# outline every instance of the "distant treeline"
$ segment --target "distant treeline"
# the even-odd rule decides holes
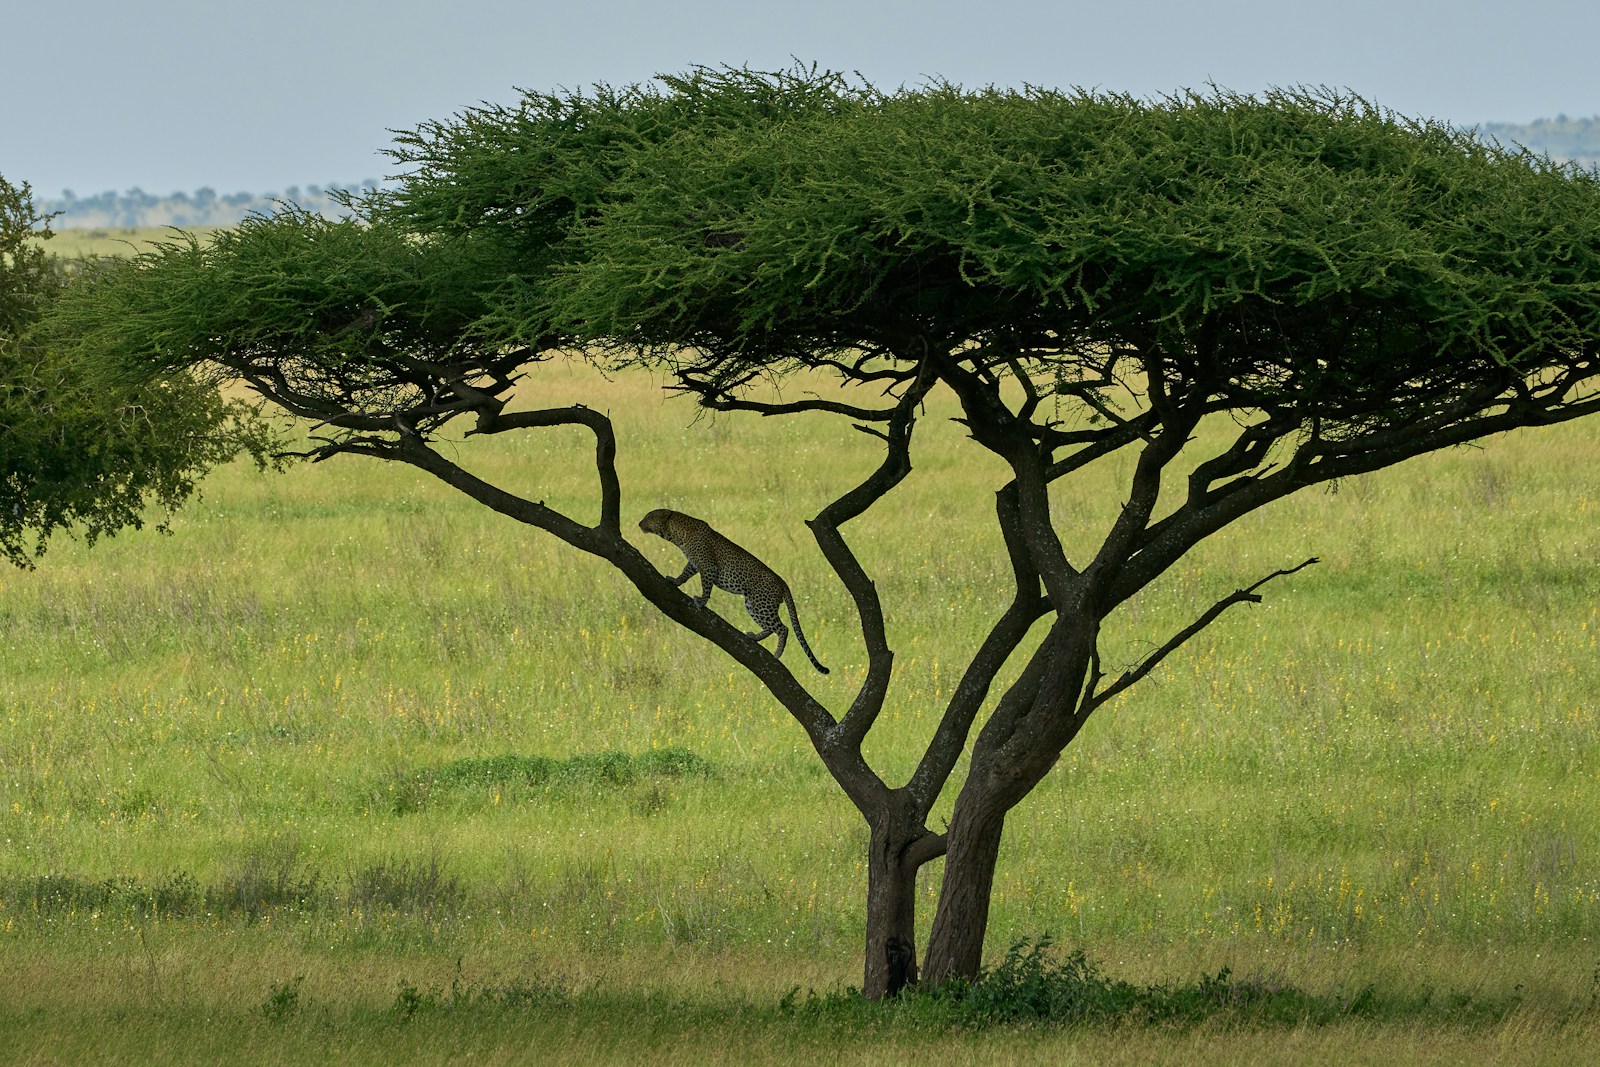
[[[1480,124],[1479,131],[1506,144],[1515,143],[1557,159],[1571,160],[1586,166],[1593,166],[1600,162],[1600,117],[1570,118],[1564,114],[1552,119],[1541,119],[1525,124],[1499,122]]]
[[[52,222],[53,228],[107,228],[175,226],[184,227],[213,227],[234,225],[253,212],[269,213],[278,202],[292,202],[307,211],[337,217],[346,213],[335,197],[337,192],[373,189],[379,184],[374,178],[355,185],[291,186],[281,192],[219,194],[208,186],[191,193],[179,192],[160,197],[135,188],[122,193],[108,191],[89,197],[79,197],[71,190],[64,190],[60,200],[36,199],[36,206],[44,213],[60,213]]]

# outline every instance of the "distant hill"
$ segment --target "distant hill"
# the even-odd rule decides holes
[[[270,212],[278,202],[292,202],[311,212],[337,217],[346,213],[334,197],[338,191],[356,191],[376,188],[377,181],[371,178],[355,186],[291,186],[281,192],[219,194],[208,186],[191,193],[179,192],[166,196],[156,196],[135,188],[122,193],[109,191],[83,198],[66,189],[58,200],[35,198],[36,206],[44,213],[60,213],[52,222],[52,229],[81,228],[219,227],[235,225],[249,214]]]

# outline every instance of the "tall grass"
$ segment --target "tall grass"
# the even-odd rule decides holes
[[[448,1011],[426,1039],[385,1029],[403,979],[423,1004],[462,968],[480,1003],[560,971],[565,998],[509,1028],[560,1043],[553,1031],[618,1018],[606,997],[636,997],[616,1051],[654,1040],[684,1059],[732,1059],[738,1049],[666,1023],[672,996],[766,1039],[776,1058],[812,1041],[852,1042],[729,1005],[773,1005],[790,986],[827,989],[858,979],[866,830],[778,708],[731,663],[663,621],[605,568],[400,468],[350,458],[268,477],[241,466],[220,472],[168,535],[126,533],[93,551],[58,542],[36,572],[0,574],[0,985],[0,1032],[60,1037],[58,1019],[161,1018],[180,1030],[217,1012],[253,1020],[241,1033],[294,1031],[256,1010],[278,996],[282,1016],[350,1030],[374,1049],[470,1039]],[[1107,648],[1108,669],[1138,656],[1230,590],[1314,554],[1325,563],[1268,586],[1265,605],[1236,609],[1090,724],[1040,789],[1011,816],[997,883],[991,949],[1048,931],[1127,981],[1159,983],[1229,968],[1324,991],[1367,985],[1524,997],[1527,1007],[1464,1043],[1522,1025],[1559,1050],[1600,981],[1600,426],[1579,423],[1444,454],[1284,502],[1228,530],[1124,610]],[[845,701],[864,668],[845,597],[801,523],[874,464],[870,441],[841,423],[701,418],[637,374],[603,387],[581,369],[539,375],[529,402],[607,404],[619,427],[626,514],[668,505],[698,515],[763,557],[793,585],[807,634],[833,675],[807,678],[826,701]],[[885,509],[846,529],[884,594],[900,677],[868,753],[892,778],[908,772],[1009,580],[989,510],[1002,474],[933,409],[919,433],[918,468]],[[576,432],[454,445],[458,457],[510,488],[593,519],[592,445]],[[1068,543],[1085,543],[1117,508],[1120,470],[1106,463],[1058,509]],[[1343,1022],[1329,1029],[1358,1051],[1371,1030]],[[639,537],[665,571],[682,565],[670,547]],[[1398,1045],[1437,1049],[1404,1027],[1388,1031]],[[924,874],[927,922],[940,872]],[[1033,1038],[1006,1038],[1024,1059]]]

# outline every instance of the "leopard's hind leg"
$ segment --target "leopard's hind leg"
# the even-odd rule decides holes
[[[758,631],[751,631],[746,634],[759,642],[776,633],[778,639],[775,655],[781,659],[787,641],[788,627],[782,622],[775,605],[759,602],[751,595],[746,595],[745,606],[752,619],[763,628]]]

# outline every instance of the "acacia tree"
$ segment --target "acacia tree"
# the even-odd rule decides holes
[[[36,212],[27,183],[16,187],[0,175],[0,556],[17,566],[30,567],[56,531],[79,532],[89,543],[124,528],[142,526],[149,506],[170,513],[191,496],[204,472],[246,450],[263,463],[274,442],[247,404],[223,400],[214,389],[184,373],[153,378],[149,367],[74,358],[44,342],[33,329],[70,281],[61,264],[46,253],[44,242],[50,238],[49,218]]]
[[[1094,714],[1235,604],[1259,601],[1263,584],[1313,561],[1290,562],[1219,599],[1125,670],[1107,670],[1100,650],[1119,609],[1214,532],[1290,492],[1517,427],[1556,422],[1600,410],[1600,178],[1340,96],[1287,90],[1253,98],[1218,92],[1153,101],[1046,90],[968,92],[946,85],[889,93],[805,69],[776,74],[703,70],[648,88],[525,98],[517,107],[479,109],[401,136],[394,155],[410,169],[395,191],[355,203],[359,217],[334,223],[291,212],[253,220],[209,246],[175,245],[95,280],[60,320],[84,348],[165,368],[218,367],[319,428],[314,458],[356,454],[409,464],[616,567],[652,605],[738,660],[786,708],[869,826],[864,993],[882,997],[917,977],[914,884],[919,867],[942,856],[945,870],[921,974],[935,980],[977,972],[1004,821]],[[512,392],[538,401],[537,363],[561,352],[601,352],[612,362],[666,368],[675,387],[717,411],[848,421],[877,465],[807,523],[855,607],[866,665],[848,702],[832,708],[768,651],[676,588],[627,540],[611,420],[588,406],[507,411]],[[992,502],[1010,567],[1010,598],[972,654],[909,779],[888,782],[861,754],[895,674],[883,603],[843,528],[890,496],[912,468],[925,400],[949,393],[975,447],[996,454],[1011,472]],[[475,435],[579,425],[594,434],[599,518],[592,526],[482,479],[434,445],[458,419]],[[1125,497],[1097,543],[1069,552],[1051,519],[1051,502],[1088,464],[1127,449],[1134,457]],[[757,387],[795,375],[864,388],[778,399]],[[935,800],[956,791],[947,829],[928,827]]]

